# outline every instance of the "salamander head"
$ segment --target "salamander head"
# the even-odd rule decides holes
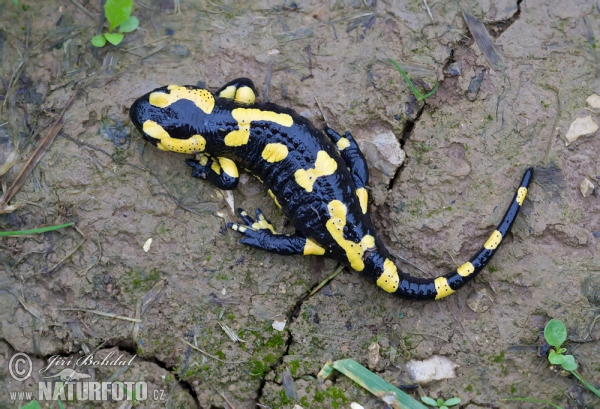
[[[130,117],[132,122],[147,140],[162,150],[183,153],[195,153],[204,151],[206,142],[202,136],[200,127],[204,124],[204,117],[213,111],[215,100],[213,94],[204,89],[193,86],[184,86],[170,85],[155,90],[137,99],[130,108]]]

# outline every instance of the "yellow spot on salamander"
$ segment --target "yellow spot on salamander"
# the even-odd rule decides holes
[[[226,173],[233,178],[237,178],[240,174],[238,173],[237,166],[235,166],[235,162],[230,159],[224,158],[218,158],[219,160],[219,165],[221,165],[221,169]]]
[[[273,192],[269,189],[267,191],[268,193],[274,201],[277,206],[277,207],[281,209],[282,207],[278,201],[276,197]]]
[[[521,207],[527,194],[528,189],[524,187],[520,187],[517,192],[517,195],[516,200]]]
[[[339,151],[341,151],[345,149],[350,146],[350,143],[348,139],[344,137],[342,137],[337,143],[336,145]]]
[[[254,92],[250,87],[244,86],[238,89],[235,94],[235,98],[234,98],[236,102],[246,104],[252,104],[256,101],[255,100],[256,97]]]
[[[198,158],[200,165],[204,166],[208,163],[209,157],[206,155],[200,155],[200,157]]]
[[[238,225],[239,224],[232,224],[231,227],[232,230],[242,232],[242,233],[248,230],[246,227]]]
[[[337,169],[337,162],[324,151],[318,151],[315,163],[315,167],[307,170],[301,169],[297,170],[294,175],[297,183],[308,192],[312,192],[314,183],[318,177],[332,175]]]
[[[367,190],[363,187],[356,190],[356,193],[359,199],[359,201],[363,215],[367,213],[368,205],[368,194]]]
[[[235,92],[237,88],[233,85],[230,85],[224,89],[219,93],[219,97],[230,99],[234,99],[235,97]]]
[[[279,162],[286,158],[288,154],[288,149],[286,145],[279,143],[268,143],[265,147],[262,153],[262,158],[266,161],[272,163]]]
[[[306,242],[303,253],[303,255],[322,255],[325,253],[325,249],[316,243],[316,242],[311,239],[307,239]]]
[[[237,122],[238,130],[232,131],[225,136],[224,141],[226,146],[241,146],[248,143],[250,132],[250,126],[252,121],[266,121],[275,123],[287,127],[293,126],[293,120],[291,116],[287,114],[284,114],[252,108],[235,108],[231,113],[233,117]]]
[[[326,223],[326,228],[340,247],[346,251],[346,256],[351,267],[358,272],[364,270],[364,262],[362,258],[366,250],[370,249],[375,247],[375,240],[373,236],[366,234],[358,244],[350,240],[345,239],[343,231],[346,224],[347,207],[340,200],[333,200],[328,205],[328,210],[331,217]]]
[[[451,289],[446,278],[444,277],[439,277],[435,279],[434,284],[436,289],[437,295],[436,294],[435,300],[437,300],[445,297],[455,292],[455,291]]]
[[[169,93],[157,91],[150,94],[149,99],[150,104],[159,108],[164,108],[178,101],[183,99],[191,101],[206,114],[211,114],[215,104],[214,96],[208,91],[204,89],[189,89],[183,86],[169,85],[168,87]]]
[[[211,168],[215,173],[220,174],[221,174],[221,168],[219,164],[215,161],[213,161],[211,165]]]
[[[398,273],[397,272],[397,268],[393,262],[386,258],[383,271],[381,275],[376,282],[378,286],[388,293],[392,293],[396,291],[398,287],[399,281]]]
[[[218,158],[219,164],[220,166],[225,173],[230,176],[236,179],[239,175],[237,167],[235,163],[231,160],[227,158],[221,157]]]
[[[157,146],[160,150],[167,151],[171,151],[181,153],[193,153],[202,152],[206,146],[206,142],[205,138],[198,134],[190,136],[188,139],[180,139],[172,138],[166,130],[157,123],[151,120],[146,120],[143,125],[143,132],[155,139],[160,140],[157,142]]]
[[[466,277],[473,273],[475,269],[472,263],[471,262],[467,262],[457,268],[457,273],[462,277]]]
[[[273,234],[278,234],[272,224],[268,222],[264,216],[264,215],[260,214],[259,219],[251,225],[253,226],[251,227],[257,230],[270,230]]]
[[[497,230],[495,230],[484,244],[484,248],[489,250],[493,250],[497,248],[500,243],[502,239],[502,234]]]

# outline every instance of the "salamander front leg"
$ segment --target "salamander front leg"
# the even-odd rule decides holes
[[[259,209],[256,210],[256,221],[249,216],[244,210],[238,209],[239,214],[246,226],[234,223],[227,223],[228,227],[244,235],[240,243],[248,245],[252,247],[282,255],[294,255],[298,254],[309,255],[320,255],[324,254],[325,250],[311,239],[308,239],[299,234],[295,234],[289,235],[276,233],[271,223],[267,220]]]
[[[229,159],[221,157],[214,159],[204,154],[198,155],[199,160],[187,159],[186,162],[192,169],[192,176],[208,180],[211,184],[220,189],[227,190],[231,190],[236,188],[239,180],[239,174],[235,163]]]
[[[350,132],[346,131],[345,136],[342,136],[329,127],[325,127],[324,131],[336,146],[340,154],[344,160],[352,175],[363,214],[366,214],[368,206],[368,193],[365,187],[367,185],[369,176],[368,171],[368,167],[364,156]]]

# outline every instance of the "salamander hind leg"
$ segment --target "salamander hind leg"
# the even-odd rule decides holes
[[[230,99],[242,104],[255,104],[257,93],[255,86],[251,80],[247,78],[238,78],[231,81],[223,86],[215,93],[218,97]]]
[[[299,234],[294,234],[290,235],[277,233],[271,223],[267,220],[259,209],[256,210],[256,220],[252,219],[243,209],[238,209],[238,214],[245,224],[228,223],[227,226],[231,229],[244,235],[240,243],[263,250],[282,255],[294,255],[298,254],[309,255],[323,255],[325,250],[313,241]]]
[[[340,154],[344,160],[352,175],[356,188],[356,193],[359,199],[363,214],[366,214],[368,206],[368,194],[366,187],[369,178],[367,162],[364,156],[350,132],[348,131],[342,136],[329,127],[325,127],[324,132],[332,141],[336,146]]]

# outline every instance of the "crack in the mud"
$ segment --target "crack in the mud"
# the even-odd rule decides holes
[[[142,357],[138,356],[141,361],[149,362],[154,364],[165,370],[169,373],[173,375],[180,387],[184,390],[188,392],[193,399],[195,403],[197,408],[201,408],[198,397],[195,391],[190,383],[184,380],[182,380],[174,369],[174,367],[168,367],[165,363],[154,356],[146,357]],[[113,345],[105,344],[105,346],[108,349],[112,347],[116,347],[124,351],[137,356],[137,347],[126,341],[124,342],[117,342]]]
[[[148,362],[152,363],[172,374],[173,374],[177,382],[182,389],[188,392],[195,402],[197,408],[201,409],[198,397],[195,391],[189,382],[180,379],[173,367],[168,366],[157,358],[153,356],[151,357],[147,357],[139,356],[137,352],[136,347],[127,341],[118,341],[111,343],[106,343],[102,345],[101,350],[113,348],[117,348],[121,351],[123,351],[137,357],[136,361]],[[41,356],[38,358],[46,361],[57,354],[51,354],[53,355]],[[8,341],[1,339],[2,341],[7,342],[8,346],[12,346]]]
[[[491,28],[494,30],[487,30],[493,38],[497,38],[505,32],[516,21],[520,18],[521,12],[521,4],[523,0],[517,0],[516,5],[518,10],[509,18],[504,20],[493,22],[488,22],[487,25]]]
[[[278,358],[277,362],[270,367],[269,371],[264,374],[261,380],[256,397],[256,402],[260,402],[266,382],[267,375],[273,371],[277,370],[282,365],[284,357],[288,355],[290,348],[293,343],[293,336],[290,329],[296,318],[299,316],[302,305],[309,297],[312,292],[320,283],[317,283],[302,296],[296,302],[286,315],[287,323],[287,330],[288,337],[286,341],[285,348],[281,355]]]
[[[407,120],[404,126],[402,134],[400,138],[400,145],[403,150],[406,143],[410,138],[414,129],[415,125],[421,117],[427,104],[424,100],[423,104],[417,113],[414,120]],[[406,166],[400,166],[396,171],[394,175],[391,179],[387,187],[388,190],[392,190],[396,181],[399,179],[401,173]]]

